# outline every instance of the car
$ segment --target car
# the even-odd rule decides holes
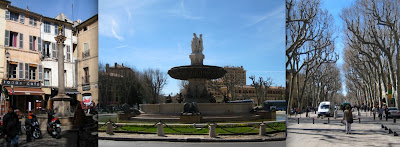
[[[334,104],[328,101],[323,101],[325,102],[321,102],[319,105],[318,110],[317,114],[318,112],[318,117],[323,116],[328,116],[326,117],[333,116],[334,109],[333,105]]]
[[[389,114],[388,117],[391,118],[396,117],[396,118],[400,117],[400,112],[399,112],[397,107],[388,107]]]

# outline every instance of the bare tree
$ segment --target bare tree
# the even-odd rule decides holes
[[[267,77],[264,81],[263,77],[258,77],[258,81],[254,75],[253,75],[249,77],[252,81],[252,85],[255,89],[256,91],[257,105],[261,105],[266,99],[268,92],[269,87],[274,83],[270,77]]]
[[[153,103],[158,103],[158,99],[161,91],[167,82],[167,77],[166,73],[161,72],[159,69],[148,69],[144,71],[142,75],[142,79],[145,83],[145,85],[149,87],[153,99],[152,100]]]

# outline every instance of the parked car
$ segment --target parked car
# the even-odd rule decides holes
[[[396,117],[400,117],[400,112],[399,112],[397,107],[388,107],[389,113],[388,117],[391,118]]]

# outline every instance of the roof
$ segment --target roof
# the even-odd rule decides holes
[[[81,23],[82,24],[77,25],[76,28],[84,27],[85,26],[89,24],[93,21],[97,21],[98,19],[98,14],[95,15]]]

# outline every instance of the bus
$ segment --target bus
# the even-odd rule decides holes
[[[262,108],[267,111],[278,111],[278,110],[282,111],[286,111],[287,105],[287,104],[286,100],[266,100],[268,101],[264,101]]]

